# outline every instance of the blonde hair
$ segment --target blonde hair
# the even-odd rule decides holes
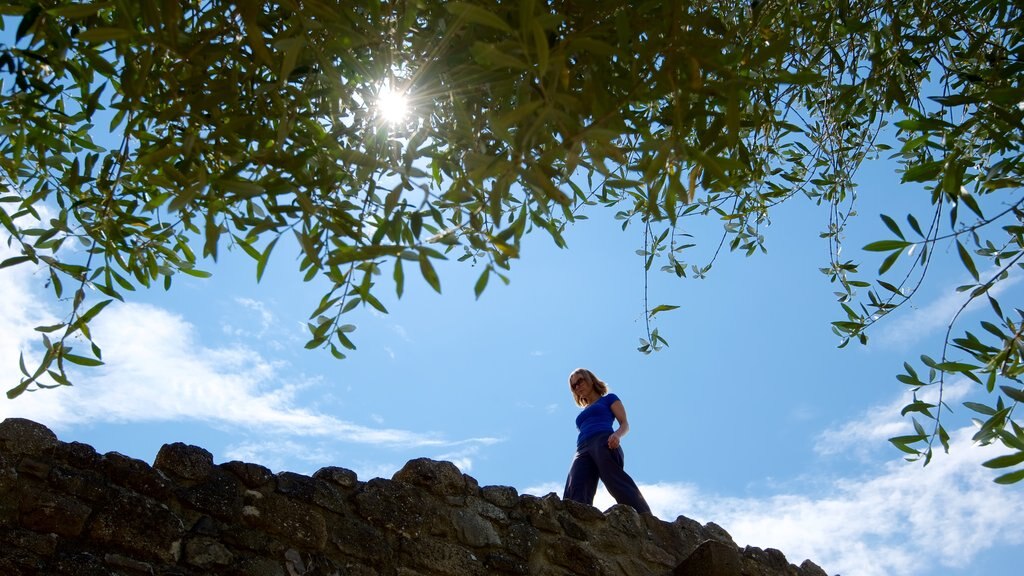
[[[578,368],[570,373],[568,380],[571,392],[577,405],[585,408],[588,404],[585,398],[578,396],[572,386],[575,377],[585,378],[591,382],[594,390],[600,396],[605,396],[608,392],[608,388],[607,384],[595,376],[590,370],[583,368]]]

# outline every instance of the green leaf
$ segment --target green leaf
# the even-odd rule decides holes
[[[81,19],[87,17],[92,16],[101,9],[111,6],[113,2],[95,2],[97,3],[79,4],[72,4],[64,6],[47,9],[46,12],[51,15],[63,17],[71,19]]]
[[[258,257],[256,274],[257,282],[260,282],[265,271],[270,258],[270,256],[279,238],[277,237],[270,241],[262,253]]]
[[[483,270],[475,284],[474,289],[475,296],[478,300],[485,288],[488,282],[491,269],[489,265]]]
[[[10,266],[14,266],[28,261],[32,261],[32,258],[25,256],[18,256],[14,257],[8,258],[1,262],[0,263],[0,269],[5,268]]]
[[[904,236],[895,221],[890,217],[884,214],[881,214],[880,217],[887,227],[902,240],[904,240]]]
[[[436,272],[426,252],[421,252],[418,259],[422,276],[436,292],[441,293],[440,281]]]
[[[136,36],[136,31],[128,29],[113,27],[98,27],[87,29],[81,32],[76,38],[82,42],[99,43],[130,39]]]
[[[957,248],[961,261],[971,274],[975,281],[979,281],[979,274],[970,255],[961,242],[957,241]]]
[[[105,364],[100,360],[81,356],[68,353],[64,353],[62,357],[69,362],[83,366],[92,367],[99,366]]]
[[[677,309],[680,307],[677,305],[659,305],[650,310],[648,318],[652,318],[658,313]]]
[[[969,409],[982,414],[989,416],[995,415],[997,412],[996,410],[986,405],[974,402],[964,402],[963,405]]]
[[[22,18],[16,30],[15,39],[15,43],[19,42],[28,32],[34,24],[42,10],[40,3],[35,3],[27,11]]]
[[[77,321],[77,323],[87,323],[93,319],[101,311],[113,301],[108,299],[98,303],[88,310],[85,314],[81,315]]]
[[[902,252],[900,250],[896,250],[884,259],[878,270],[878,274],[883,274],[891,268],[898,258]]]
[[[212,276],[213,273],[193,268],[181,268],[180,271],[187,275],[199,278],[208,278]]]
[[[393,274],[393,280],[395,284],[397,298],[402,298],[404,290],[404,271],[401,258],[396,258],[395,260]]]
[[[982,463],[983,466],[994,469],[1010,467],[1024,462],[1024,452],[1017,452],[994,458]]]
[[[1009,397],[1018,402],[1024,402],[1024,389],[1016,389],[1009,386],[1001,386],[1001,390]]]
[[[907,220],[911,227],[917,234],[923,238],[926,235],[924,235],[916,218],[913,215],[909,214],[907,216]]]
[[[863,250],[875,252],[885,252],[893,250],[901,250],[911,245],[911,243],[904,240],[883,240],[879,241],[873,242],[863,247]]]
[[[1024,468],[998,477],[993,480],[997,483],[1007,485],[1016,483],[1024,479]]]
[[[478,6],[464,2],[449,2],[445,4],[445,8],[460,19],[470,23],[483,25],[492,28],[511,34],[513,33],[512,27],[495,13]]]

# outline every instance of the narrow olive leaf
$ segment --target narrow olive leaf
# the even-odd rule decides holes
[[[210,272],[192,268],[180,268],[180,271],[187,275],[199,278],[207,278],[212,277],[212,273]]]
[[[86,323],[90,321],[103,310],[106,306],[110,304],[112,300],[108,299],[100,302],[95,305],[79,318],[77,322],[82,323]]]
[[[1016,389],[1009,386],[1001,386],[1001,390],[1009,397],[1018,402],[1024,402],[1024,389]]]
[[[894,250],[901,250],[912,244],[904,240],[883,240],[870,243],[862,248],[865,250],[875,252],[886,252]]]
[[[546,76],[549,63],[550,55],[547,34],[541,24],[538,20],[534,20],[531,29],[534,42],[534,46],[537,53],[538,76],[542,78]]]
[[[450,12],[459,18],[471,23],[490,27],[511,34],[513,30],[510,25],[497,15],[492,12],[480,7],[464,2],[450,2],[445,4],[445,8]]]
[[[120,40],[126,40],[135,36],[136,32],[130,29],[113,27],[97,27],[82,31],[76,38],[82,42],[101,43]]]
[[[421,252],[419,256],[419,262],[421,273],[424,278],[428,283],[436,292],[441,293],[441,288],[438,276],[427,254]]]
[[[110,6],[113,2],[97,2],[88,4],[73,4],[65,6],[47,9],[46,12],[51,15],[64,17],[71,19],[80,19],[93,15],[101,9]]]
[[[388,313],[386,308],[377,298],[367,291],[363,294],[363,298],[365,302],[369,303],[372,307],[383,313]]]
[[[480,275],[474,287],[475,296],[478,300],[485,288],[488,282],[491,269],[488,265]]]
[[[1016,483],[1024,479],[1024,468],[998,477],[993,480],[997,483],[1007,485]]]
[[[900,290],[900,289],[893,285],[889,283],[882,280],[877,280],[878,284],[887,290],[899,296],[903,297],[904,295]]]
[[[961,242],[957,241],[957,246],[960,258],[964,265],[968,270],[976,281],[980,280],[979,274],[969,253]]]
[[[75,364],[83,366],[92,367],[99,366],[105,364],[100,360],[67,353],[63,354],[63,359]]]
[[[42,9],[41,5],[39,3],[35,3],[24,15],[16,30],[15,39],[15,43],[18,43],[28,32],[34,24]]]
[[[996,469],[997,468],[1006,468],[1024,462],[1024,452],[1016,452],[991,459],[982,463],[984,467]]]
[[[905,436],[900,436],[887,439],[889,442],[902,451],[909,454],[920,454],[920,451],[909,446],[910,444],[922,441],[924,438],[918,435],[909,435]]]
[[[515,108],[511,111],[492,120],[492,124],[496,130],[504,132],[509,128],[517,124],[525,118],[533,113],[544,104],[544,100],[535,100],[526,103]]]
[[[996,414],[996,410],[986,405],[974,402],[964,402],[963,405],[969,409],[982,414],[989,416]]]
[[[394,268],[393,275],[396,291],[396,295],[399,299],[402,297],[404,290],[404,271],[402,265],[402,258],[396,258]]]
[[[246,240],[236,235],[233,235],[237,245],[240,246],[245,253],[255,260],[259,260],[260,256],[259,252]]]
[[[14,266],[32,260],[32,258],[25,256],[17,256],[15,257],[8,258],[1,262],[0,263],[0,269],[5,268],[10,266]]]
[[[907,220],[909,224],[914,231],[916,233],[923,238],[926,235],[924,235],[916,218],[913,215],[909,214],[907,216]]]
[[[649,314],[649,318],[653,318],[658,313],[677,309],[680,307],[677,305],[659,305],[650,310]]]
[[[896,222],[889,216],[884,214],[880,214],[880,217],[887,227],[902,240],[905,240],[904,236]]]
[[[891,268],[898,258],[901,253],[901,250],[895,250],[888,256],[884,259],[878,270],[878,274],[883,274]]]
[[[270,258],[270,256],[279,238],[277,237],[270,241],[262,253],[257,258],[257,267],[256,274],[257,282],[260,282],[265,271]]]

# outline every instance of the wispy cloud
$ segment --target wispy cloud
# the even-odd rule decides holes
[[[880,329],[874,337],[877,344],[905,348],[932,334],[937,330],[944,330],[950,321],[967,300],[969,294],[955,291],[958,284],[948,286],[943,295],[920,307],[905,304],[902,311],[881,321]],[[1013,276],[996,284],[989,292],[992,296],[997,297],[1020,281],[1020,276]],[[985,298],[977,298],[968,305],[966,312],[974,310],[981,306],[987,306]],[[994,269],[989,271],[988,275],[994,275],[998,271]]]
[[[661,484],[641,487],[656,514],[669,519],[681,514],[702,522],[712,521],[724,527],[739,544],[781,549],[796,564],[808,557],[830,572],[866,576],[905,576],[934,574],[942,567],[963,567],[985,550],[996,545],[1018,545],[1024,543],[1024,535],[1018,529],[1018,511],[1024,508],[1024,493],[992,483],[992,472],[981,467],[980,462],[998,455],[998,448],[972,446],[973,429],[967,428],[954,432],[951,454],[937,456],[927,468],[897,459],[878,466],[857,477],[835,479],[806,493],[784,493],[762,499],[726,497],[707,493],[692,485]],[[599,504],[610,506],[610,499]]]
[[[886,439],[903,434],[910,434],[910,420],[900,415],[901,409],[912,400],[912,393],[908,388],[900,397],[888,404],[869,408],[862,413],[860,418],[829,428],[818,435],[814,448],[818,454],[826,456],[840,454],[852,455],[864,460],[877,446],[889,446]],[[966,397],[972,389],[972,383],[965,378],[945,384],[943,394],[943,401],[948,405],[952,405]],[[923,389],[918,395],[918,399],[928,403],[937,404],[938,386]]]
[[[82,424],[184,421],[236,428],[258,439],[235,450],[254,452],[261,444],[258,438],[274,437],[277,443],[297,438],[329,438],[331,442],[347,442],[405,448],[463,449],[466,444],[481,446],[495,442],[493,438],[448,439],[439,434],[360,424],[304,406],[297,398],[298,391],[321,384],[319,378],[296,376],[287,363],[274,360],[242,344],[208,346],[201,342],[194,327],[180,316],[152,305],[113,303],[95,321],[91,332],[104,349],[104,366],[75,373],[73,387],[27,393],[14,400],[0,399],[0,418],[25,417],[59,430]],[[20,351],[32,352],[36,336],[33,326],[54,322],[33,285],[35,271],[26,266],[0,270],[4,281],[0,283],[0,364],[5,386],[12,387],[18,382],[17,358]],[[10,250],[2,243],[0,258],[10,257]],[[261,307],[253,300],[248,308],[259,311]],[[274,320],[261,312],[263,321]]]

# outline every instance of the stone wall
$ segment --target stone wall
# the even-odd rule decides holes
[[[607,576],[675,575],[826,576],[812,561],[792,566],[779,550],[739,549],[722,528],[681,517],[670,523],[619,505],[603,513],[592,507],[547,496],[520,495],[513,487],[481,486],[450,463],[420,459],[411,461],[391,479],[358,480],[355,473],[335,466],[321,469],[311,477],[288,472],[275,474],[263,466],[235,461],[216,465],[208,450],[178,443],[163,446],[152,465],[117,453],[99,454],[87,444],[61,442],[48,428],[21,418],[0,422],[0,575],[126,575],[381,576],[568,575]]]

